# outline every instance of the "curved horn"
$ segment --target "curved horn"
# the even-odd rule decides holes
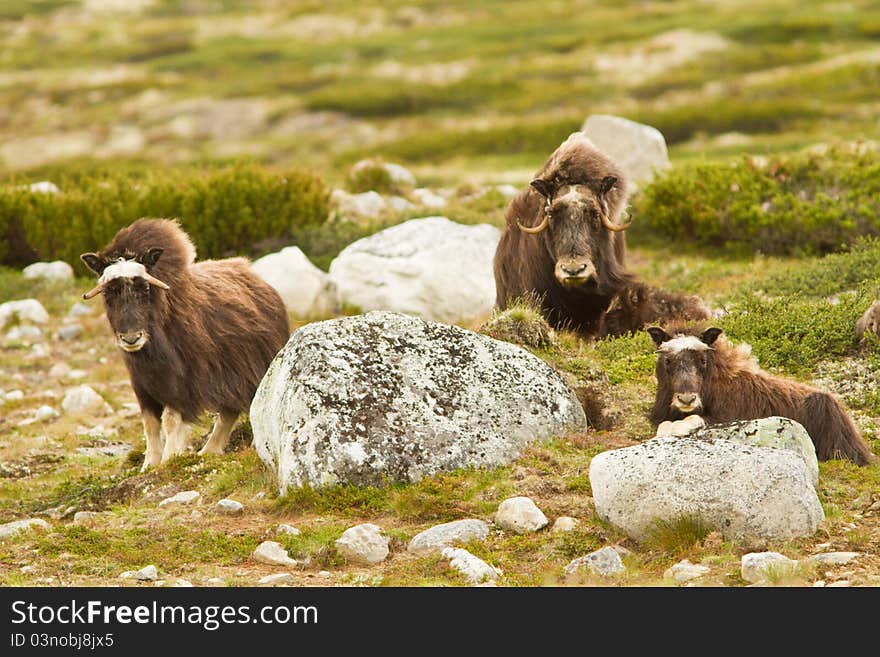
[[[149,274],[145,272],[144,277],[149,283],[158,287],[165,290],[169,290],[171,286],[169,286],[163,282]]]
[[[106,282],[100,283],[95,287],[91,290],[87,292],[82,295],[83,300],[88,300],[94,297],[103,292],[104,287],[106,286]]]
[[[545,213],[543,219],[540,224],[534,227],[525,226],[517,220],[516,222],[519,229],[524,232],[530,234],[536,234],[541,232],[546,229],[549,223],[549,215]]]
[[[623,231],[627,229],[632,225],[633,221],[632,219],[621,225],[612,224],[607,215],[603,213],[601,218],[603,224],[605,228],[614,232],[619,232]]]

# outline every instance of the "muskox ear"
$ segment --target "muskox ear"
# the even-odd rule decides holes
[[[647,330],[653,341],[656,347],[660,347],[663,343],[669,341],[671,338],[662,328],[658,327],[648,327]]]
[[[160,247],[152,247],[142,254],[138,259],[146,268],[153,268],[164,251],[164,249]]]
[[[546,198],[550,197],[552,190],[551,184],[547,181],[540,178],[536,178],[530,182],[531,187],[533,188],[540,194]]]
[[[613,189],[618,180],[616,176],[609,175],[604,177],[600,183],[599,193],[603,196]]]
[[[109,263],[99,255],[95,253],[83,253],[80,257],[84,264],[92,271],[100,276]]]
[[[723,330],[720,328],[713,327],[705,330],[700,336],[700,340],[706,344],[710,346],[714,344],[718,337],[722,334]]]

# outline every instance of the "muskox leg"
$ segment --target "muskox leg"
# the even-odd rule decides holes
[[[142,419],[146,443],[146,450],[145,457],[141,472],[146,471],[149,467],[153,467],[159,465],[161,461],[163,448],[162,443],[160,418],[149,410],[142,410]]]
[[[232,429],[238,417],[238,413],[221,412],[215,420],[212,430],[204,446],[198,453],[199,455],[212,454],[222,454],[227,446]]]
[[[174,456],[184,452],[186,445],[186,437],[189,426],[184,422],[180,413],[167,407],[166,407],[162,416],[162,428],[165,435],[165,441],[164,450],[162,455],[161,462],[164,463]]]

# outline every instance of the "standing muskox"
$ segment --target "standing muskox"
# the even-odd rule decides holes
[[[709,312],[698,299],[659,291],[640,283],[625,268],[625,225],[620,222],[627,202],[627,186],[623,172],[581,132],[571,135],[550,157],[527,189],[513,199],[506,212],[506,225],[495,254],[494,265],[498,307],[504,309],[512,300],[523,297],[541,298],[542,313],[552,325],[598,336],[621,334],[640,329],[649,323],[675,318],[705,319]],[[605,321],[605,314],[610,308],[615,312]]]
[[[772,375],[760,368],[747,345],[734,346],[721,336],[722,329],[682,324],[665,329],[651,326],[648,330],[658,350],[656,369],[658,388],[651,419],[656,424],[669,420],[679,420],[690,415],[701,415],[709,424],[756,419],[771,416],[783,416],[799,422],[808,432],[816,448],[817,457],[822,460],[844,457],[860,465],[871,463],[874,457],[854,423],[840,404],[831,394],[811,386]]]
[[[82,254],[82,261],[99,276],[97,287],[83,295],[85,300],[103,293],[107,317],[123,355],[142,414],[147,447],[143,469],[161,463],[184,450],[187,426],[206,410],[219,413],[209,437],[199,454],[223,452],[237,417],[246,411],[271,361],[290,336],[289,320],[282,300],[276,291],[251,271],[248,261],[243,258],[195,262],[196,251],[191,241],[175,221],[162,219],[141,219],[118,232],[103,252]]]

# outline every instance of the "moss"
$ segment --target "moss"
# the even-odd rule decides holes
[[[484,334],[495,339],[539,349],[551,349],[558,344],[555,332],[546,321],[542,314],[539,302],[533,297],[526,297],[512,301],[504,310],[496,310],[493,315],[479,330]]]
[[[666,553],[679,554],[701,543],[710,533],[710,529],[704,524],[702,520],[696,517],[683,516],[675,519],[666,521],[657,519],[648,531],[648,535],[644,543],[649,548]]]

